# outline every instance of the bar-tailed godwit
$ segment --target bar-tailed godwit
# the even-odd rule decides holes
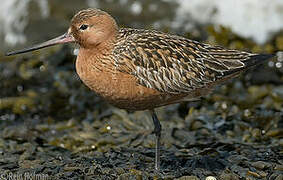
[[[80,78],[88,87],[113,105],[123,109],[132,110],[149,110],[152,116],[156,138],[155,169],[159,171],[160,165],[160,147],[161,125],[155,113],[154,109],[158,107],[184,101],[190,101],[206,95],[217,85],[226,80],[236,76],[241,72],[260,63],[265,62],[263,61],[269,59],[274,55],[262,54],[256,54],[234,50],[230,50],[217,46],[213,46],[184,38],[179,36],[167,34],[159,31],[124,28],[119,28],[113,18],[107,13],[98,9],[87,9],[79,12],[74,16],[67,32],[63,35],[43,43],[21,50],[7,53],[8,56],[31,51],[58,44],[69,43],[77,43],[80,47],[76,62],[76,70]]]

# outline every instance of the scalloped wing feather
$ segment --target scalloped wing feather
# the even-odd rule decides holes
[[[155,89],[161,92],[175,94],[184,93],[188,93],[194,90],[207,87],[211,84],[214,84],[230,76],[258,63],[257,61],[250,62],[249,60],[256,56],[255,54],[233,50],[228,50],[218,46],[212,46],[194,41],[185,38],[156,31],[131,29],[120,29],[117,43],[114,50],[115,62],[117,67],[120,71],[134,75],[136,78],[138,83],[149,88]]]

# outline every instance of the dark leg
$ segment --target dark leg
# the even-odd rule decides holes
[[[160,123],[154,110],[150,110],[152,117],[152,118],[154,125],[154,129],[153,133],[154,133],[156,137],[156,141],[155,158],[155,168],[158,172],[160,168],[160,144],[161,130],[162,128]]]

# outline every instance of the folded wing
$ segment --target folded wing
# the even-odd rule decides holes
[[[152,88],[162,92],[177,94],[182,93],[188,93],[193,90],[203,88],[238,73],[263,61],[272,57],[272,55],[260,55],[234,50],[228,50],[218,46],[212,46],[187,39],[182,37],[170,35],[160,32],[147,30],[125,29],[121,29],[120,34],[121,40],[114,52],[117,67],[120,71],[134,75],[137,79],[138,83],[149,88]]]

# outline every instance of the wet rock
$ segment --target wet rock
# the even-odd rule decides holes
[[[266,133],[266,136],[272,137],[281,136],[283,135],[283,129],[273,129],[269,131]]]
[[[272,90],[272,97],[277,101],[278,101],[282,102],[283,100],[283,86],[277,86],[279,87],[274,87]]]
[[[283,171],[283,165],[281,165],[277,164],[274,168],[274,170]]]
[[[282,180],[283,179],[283,175],[281,174],[280,174],[274,179],[277,180]]]
[[[56,48],[26,56],[7,59],[0,57],[0,174],[13,172],[47,174],[50,179],[176,179],[206,179],[209,175],[222,180],[253,179],[268,178],[277,180],[282,179],[282,137],[282,68],[278,68],[280,62],[273,62],[273,66],[264,65],[253,71],[245,73],[237,79],[218,87],[213,93],[202,100],[158,109],[158,113],[162,125],[161,174],[154,172],[154,154],[155,140],[152,133],[153,127],[151,118],[145,112],[129,112],[112,107],[106,103],[83,85],[74,71],[74,59],[69,46],[62,48]],[[232,48],[248,49],[254,52],[276,52],[280,46],[282,34],[277,35],[270,43],[260,46],[251,41],[238,36],[225,27],[205,26],[202,30],[194,29],[196,36],[189,34],[195,39],[200,39]],[[146,11],[135,17],[148,16]],[[143,9],[151,10],[150,5],[144,5]],[[173,3],[165,3],[169,8]],[[116,9],[117,2],[111,9]],[[174,17],[171,7],[170,14]],[[168,13],[163,11],[160,16]],[[128,15],[121,15],[127,19]],[[204,38],[199,36],[205,34]]]
[[[271,164],[263,161],[256,161],[258,162],[253,162],[251,165],[256,168],[260,170],[262,170],[266,168],[270,168],[271,166]]]
[[[247,171],[247,176],[252,176],[256,178],[261,178],[260,174],[259,174],[256,172],[251,171]]]
[[[181,177],[176,179],[177,180],[199,180],[199,178],[195,176],[185,176]]]
[[[0,99],[0,110],[3,109],[12,109],[13,113],[18,114],[22,114],[26,112],[28,110],[32,110],[34,108],[35,104],[35,100],[33,98],[29,97],[6,97],[8,98],[4,98]]]
[[[204,179],[206,180],[216,180],[216,177],[213,176],[209,176]]]
[[[222,174],[221,172],[221,175],[219,177],[220,180],[239,180],[239,178],[236,174],[223,172]]]
[[[260,86],[262,87],[256,86],[250,86],[248,89],[249,94],[251,95],[252,99],[257,100],[258,100],[266,96],[270,91],[270,89],[266,86]]]
[[[118,178],[118,180],[142,180],[143,178],[147,178],[142,176],[143,175],[139,175],[131,173],[127,173],[120,175]]]
[[[270,176],[270,179],[278,180],[282,180],[283,179],[283,175],[281,174],[275,174],[277,173],[273,174]]]

